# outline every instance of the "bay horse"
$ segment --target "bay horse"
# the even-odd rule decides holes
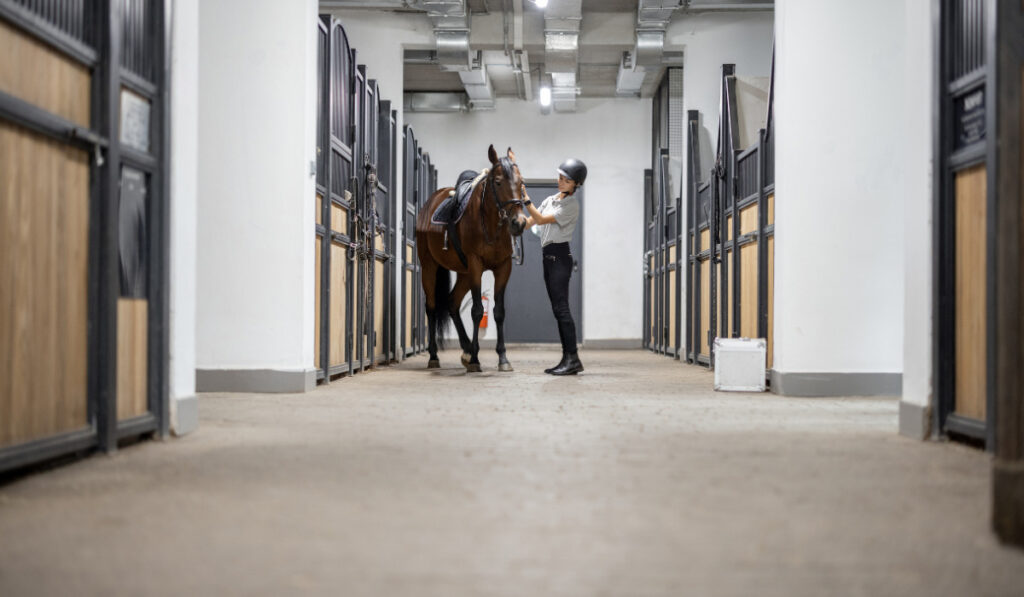
[[[506,356],[503,326],[505,317],[504,294],[512,270],[513,238],[522,234],[526,224],[521,191],[523,180],[511,148],[500,160],[492,144],[487,151],[491,167],[484,178],[476,184],[462,217],[456,225],[465,263],[460,258],[453,239],[446,238],[446,227],[432,223],[432,215],[453,188],[442,188],[434,192],[418,215],[415,232],[428,320],[429,357],[428,368],[440,368],[437,352],[439,337],[443,347],[443,336],[449,319],[454,322],[463,353],[462,362],[468,372],[480,372],[478,331],[484,310],[481,294],[481,275],[486,270],[493,270],[495,283],[493,314],[497,329],[497,350],[500,371],[513,371]],[[459,314],[459,308],[467,292],[472,292],[472,308],[473,332],[470,340]],[[450,271],[458,273],[455,286],[451,287]]]

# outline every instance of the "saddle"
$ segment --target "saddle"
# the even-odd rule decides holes
[[[459,176],[455,187],[436,209],[431,218],[433,224],[445,226],[458,223],[465,211],[474,189],[489,171],[486,169],[479,173],[472,170],[465,170]]]
[[[462,249],[456,226],[464,213],[475,188],[487,175],[489,170],[485,169],[479,173],[472,170],[465,170],[459,175],[455,187],[435,210],[431,218],[431,224],[446,226],[443,250],[448,250],[448,240],[451,239],[457,254],[464,267],[468,267],[467,259]]]

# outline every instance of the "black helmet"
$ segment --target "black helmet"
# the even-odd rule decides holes
[[[574,181],[578,188],[583,185],[587,175],[587,167],[583,162],[577,159],[571,158],[561,164],[558,169],[559,174],[563,175]]]

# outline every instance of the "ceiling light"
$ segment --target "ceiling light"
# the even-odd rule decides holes
[[[545,86],[540,88],[539,93],[539,101],[541,106],[544,107],[550,106],[551,102],[551,91],[550,87]]]
[[[537,7],[542,9],[546,7],[548,3],[548,0],[533,0],[535,4]]]

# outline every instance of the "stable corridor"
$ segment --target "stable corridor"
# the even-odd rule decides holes
[[[493,351],[486,352],[485,373],[466,376],[455,351],[442,352],[442,371],[426,371],[426,355],[296,395],[204,394],[198,431],[170,442],[155,441],[0,483],[0,595],[68,595],[286,595],[1020,595],[1024,590],[1024,551],[1000,546],[990,529],[991,470],[987,454],[963,445],[915,441],[897,435],[897,398],[789,398],[768,394],[712,393],[712,373],[642,351],[584,351],[585,374],[553,380],[540,371],[559,356],[553,350],[510,349],[515,373],[498,374]]]

